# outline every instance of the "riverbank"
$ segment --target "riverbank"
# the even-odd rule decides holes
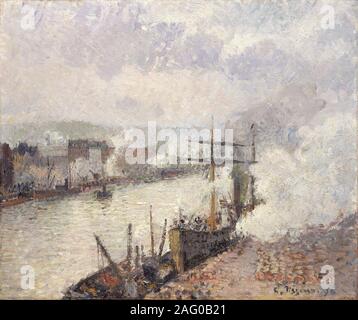
[[[36,200],[56,199],[57,198],[68,196],[85,192],[89,192],[99,190],[104,182],[93,182],[88,184],[79,186],[68,190],[60,189],[62,190],[47,190],[35,191],[30,195],[26,196],[10,197],[7,199],[3,199],[0,203],[0,208],[12,207],[17,205]],[[125,187],[131,185],[135,185],[152,183],[157,182],[163,180],[168,180],[188,176],[195,173],[191,172],[183,173],[182,172],[176,175],[156,177],[136,178],[135,179],[127,178],[109,177],[104,183],[109,186],[121,186]]]
[[[182,274],[175,280],[163,286],[159,292],[147,295],[145,299],[353,299],[357,298],[357,239],[356,216],[352,215],[342,221],[327,228],[319,227],[312,228],[295,240],[287,236],[273,243],[264,242],[252,238],[248,238],[237,245],[232,249],[208,260],[200,265]],[[320,285],[322,276],[321,269],[325,265],[333,266],[335,273],[335,290],[323,290]]]

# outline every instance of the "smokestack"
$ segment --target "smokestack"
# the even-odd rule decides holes
[[[255,138],[255,134],[256,134],[255,130],[255,126],[253,123],[250,128],[251,138],[252,139],[251,146],[251,157],[253,162],[257,161],[256,160],[256,155]]]
[[[140,264],[140,256],[139,247],[140,246],[136,245],[135,250],[136,254],[135,261],[135,267],[138,268],[139,268]]]
[[[233,180],[234,186],[234,203],[236,212],[239,214],[240,206],[241,191],[240,184],[240,179],[239,177],[235,177]]]

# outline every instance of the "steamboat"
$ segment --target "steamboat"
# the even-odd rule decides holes
[[[210,144],[210,161],[208,175],[208,179],[210,187],[209,207],[210,212],[205,218],[200,216],[189,219],[179,209],[179,217],[168,230],[169,245],[169,251],[163,254],[163,250],[167,235],[167,220],[165,219],[160,243],[157,253],[155,249],[152,219],[152,206],[150,206],[150,226],[151,246],[149,255],[144,254],[144,248],[136,246],[134,251],[132,245],[132,225],[128,224],[127,251],[127,258],[119,263],[114,262],[104,244],[98,236],[94,235],[97,246],[98,262],[102,261],[102,269],[99,264],[99,271],[98,271],[68,288],[64,295],[64,299],[142,299],[150,292],[159,290],[162,285],[208,258],[226,250],[240,240],[240,236],[236,232],[236,226],[241,216],[254,209],[253,178],[249,176],[247,191],[250,201],[242,206],[240,199],[240,183],[234,179],[234,196],[225,197],[224,195],[219,195],[215,187],[217,165],[214,156],[214,131],[212,126],[210,142],[198,141],[204,143]],[[232,147],[251,147],[251,157],[250,161],[232,160],[236,164],[242,164],[249,165],[255,163],[255,142],[254,125],[251,126],[252,138],[251,143],[245,145],[232,143]],[[198,160],[204,163],[204,158]],[[227,218],[224,224],[223,217]],[[218,143],[225,146],[224,142]]]

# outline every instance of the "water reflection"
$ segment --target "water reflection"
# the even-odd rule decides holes
[[[89,274],[97,270],[96,244],[93,237],[94,233],[98,234],[111,254],[114,260],[124,259],[126,252],[126,232],[128,223],[133,223],[133,245],[144,245],[146,252],[150,247],[148,207],[153,204],[153,220],[156,245],[159,245],[161,229],[165,218],[170,222],[178,213],[178,206],[196,211],[201,206],[202,192],[207,184],[206,180],[199,176],[193,176],[174,180],[166,180],[155,183],[124,187],[116,186],[109,189],[114,193],[111,199],[97,200],[94,193],[90,192],[54,200],[29,202],[15,207],[4,208],[1,213],[0,235],[1,239],[0,281],[1,287],[0,298],[61,298],[63,292],[68,286]],[[25,265],[33,266],[35,273],[35,290],[23,290],[20,285],[21,281],[20,268]],[[168,242],[163,250],[167,250]]]

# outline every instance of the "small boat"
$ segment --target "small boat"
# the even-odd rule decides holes
[[[24,203],[24,202],[32,200],[32,198],[24,197],[15,197],[13,198],[0,200],[0,207],[8,207]]]
[[[112,192],[108,191],[107,191],[105,183],[102,187],[102,191],[97,191],[96,195],[97,197],[97,199],[105,199],[112,198]]]

